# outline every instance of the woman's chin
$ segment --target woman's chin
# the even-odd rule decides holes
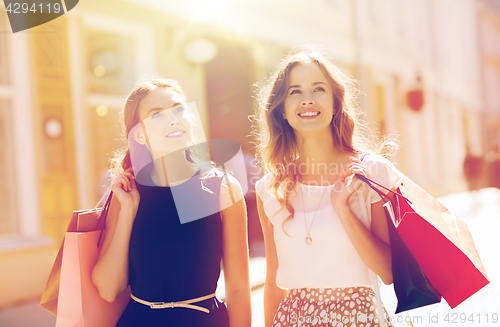
[[[155,160],[156,159],[163,157],[167,158],[170,157],[174,158],[175,157],[185,152],[185,151],[189,146],[188,144],[184,144],[184,145],[176,147],[168,148],[170,149],[153,150],[152,156]]]
[[[330,134],[331,132],[331,125],[329,124],[305,124],[302,126],[298,126],[294,129],[295,133],[307,135],[305,134],[311,134],[322,133],[322,132]]]

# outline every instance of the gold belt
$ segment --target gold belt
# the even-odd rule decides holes
[[[146,305],[150,306],[150,308],[155,309],[181,307],[193,309],[207,313],[211,312],[206,308],[189,304],[192,303],[199,302],[210,298],[215,297],[215,293],[212,294],[188,300],[176,302],[149,302],[138,298],[131,294],[131,298],[137,302]]]

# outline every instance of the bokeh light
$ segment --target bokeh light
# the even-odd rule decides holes
[[[103,105],[98,105],[95,110],[97,115],[101,117],[105,117],[108,114],[109,110],[107,106]]]

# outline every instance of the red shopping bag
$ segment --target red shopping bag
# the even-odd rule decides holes
[[[62,261],[58,303],[56,327],[114,327],[130,299],[130,290],[128,289],[119,296],[117,300],[111,303],[102,299],[99,294],[91,279],[91,273],[99,255],[100,247],[97,246],[101,232],[100,230],[87,232],[67,232],[65,237]]]
[[[454,308],[489,283],[488,278],[466,223],[453,214],[438,201],[405,176],[398,190],[392,193],[398,194],[397,199],[393,204],[396,218],[395,225],[406,245],[433,286],[445,299],[452,309]],[[387,188],[367,178],[370,182],[392,192]]]

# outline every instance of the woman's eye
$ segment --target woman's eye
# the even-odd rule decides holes
[[[289,94],[291,95],[295,94],[299,94],[300,92],[301,91],[297,89],[293,89],[295,90],[291,90],[293,91]]]
[[[180,106],[174,109],[175,114],[176,113],[184,111],[184,108]]]
[[[318,87],[314,90],[317,91],[324,91],[326,90],[322,87]]]
[[[162,116],[162,112],[160,111],[157,112],[151,116],[154,118],[157,118]]]

